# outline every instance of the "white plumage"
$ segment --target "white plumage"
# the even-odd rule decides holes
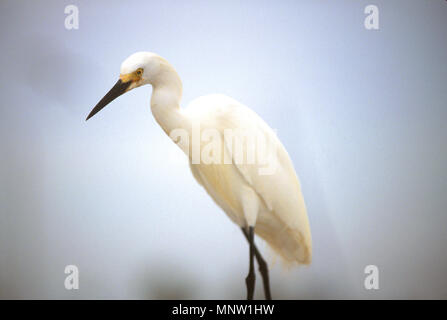
[[[156,120],[162,128],[179,146],[188,155],[192,172],[195,178],[230,218],[233,222],[242,227],[250,245],[250,270],[247,280],[248,300],[253,297],[254,283],[253,258],[255,254],[262,273],[266,298],[271,298],[269,286],[267,266],[254,244],[253,232],[263,238],[286,263],[310,264],[312,249],[311,234],[304,200],[302,194],[300,184],[289,155],[271,128],[253,111],[235,100],[224,95],[216,94],[200,97],[191,102],[186,108],[181,109],[182,83],[175,69],[163,58],[153,53],[145,52],[138,52],[126,59],[121,66],[120,79],[90,113],[87,120],[98,112],[118,96],[134,88],[148,84],[152,84],[151,110]],[[219,142],[210,147],[211,162],[203,161],[201,150],[207,150],[211,142]],[[234,149],[238,141],[242,147],[242,153]],[[247,140],[246,132],[253,137],[261,140]],[[258,155],[254,162],[249,160],[251,154]],[[231,132],[231,138],[227,139],[227,132]],[[182,139],[185,135],[193,141]],[[261,162],[262,155],[266,155]]]
[[[248,224],[255,227],[255,232],[262,238],[288,263],[298,262],[304,264],[310,263],[312,249],[310,229],[306,209],[299,182],[289,155],[271,128],[253,111],[235,100],[224,95],[214,94],[201,97],[192,101],[182,112],[186,118],[199,123],[201,129],[212,128],[218,130],[223,137],[225,129],[233,129],[237,136],[238,129],[246,129],[250,132],[258,131],[265,139],[267,150],[277,149],[272,155],[277,159],[269,159],[269,163],[276,163],[276,170],[271,174],[260,174],[260,169],[265,166],[261,164],[224,164],[190,164],[194,176],[216,202],[236,224],[242,227]]]

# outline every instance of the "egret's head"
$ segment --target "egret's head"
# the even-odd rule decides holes
[[[128,91],[146,84],[154,84],[162,78],[163,78],[163,74],[162,70],[169,64],[165,59],[153,53],[147,52],[137,52],[128,57],[121,65],[119,79],[109,92],[100,100],[87,117],[87,120],[97,113],[116,98]]]

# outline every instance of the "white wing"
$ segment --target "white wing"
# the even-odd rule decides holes
[[[269,156],[267,163],[251,163],[247,163],[247,149],[244,149],[244,162],[239,162],[235,159],[234,140],[225,139],[223,148],[231,157],[232,163],[228,165],[215,165],[191,164],[191,168],[196,179],[201,183],[216,202],[236,223],[243,226],[243,205],[237,202],[244,198],[240,193],[247,192],[247,187],[254,191],[260,200],[259,213],[256,221],[255,232],[261,237],[288,263],[297,262],[307,264],[311,262],[312,248],[311,235],[306,208],[302,194],[300,184],[289,156],[286,150],[273,131],[255,112],[231,98],[223,95],[207,95],[199,98],[191,102],[184,112],[193,122],[200,122],[201,130],[208,129],[217,129],[223,138],[226,129],[231,129],[234,137],[240,141],[245,141],[244,132],[256,132],[264,143],[265,150]]]

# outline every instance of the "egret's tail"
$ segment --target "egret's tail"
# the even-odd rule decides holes
[[[289,266],[296,264],[302,264],[307,265],[311,263],[312,257],[312,247],[310,233],[307,235],[303,235],[299,230],[295,230],[277,221],[276,225],[272,227],[271,220],[269,224],[263,223],[261,218],[256,225],[255,230],[256,234],[266,241],[273,251],[278,254],[286,265]]]

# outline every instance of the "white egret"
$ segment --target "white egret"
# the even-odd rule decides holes
[[[208,129],[213,130],[215,139],[225,137],[213,152],[214,159],[211,163],[194,159],[194,145],[184,140],[178,144],[189,157],[190,167],[195,178],[222,209],[242,230],[249,243],[249,271],[246,279],[247,299],[253,299],[255,281],[254,258],[256,258],[263,281],[266,299],[271,299],[268,270],[267,264],[254,243],[254,233],[263,238],[286,263],[308,264],[311,262],[312,248],[310,229],[306,209],[299,182],[289,155],[271,128],[252,110],[227,96],[216,94],[204,96],[194,100],[185,108],[181,110],[182,83],[176,71],[164,58],[149,52],[137,52],[126,59],[121,65],[120,78],[115,85],[92,110],[86,120],[90,118],[119,96],[132,89],[148,84],[152,85],[151,109],[154,117],[165,132],[174,140],[179,140],[178,130],[194,137],[196,124],[200,126],[199,135]],[[250,130],[263,137],[263,148],[273,150],[272,156],[267,159],[276,166],[269,172],[261,172],[264,164],[245,161],[236,161],[231,142],[225,135],[229,129],[235,139],[242,139],[239,129]],[[253,140],[245,141],[243,154],[245,160]],[[208,138],[199,138],[199,147],[206,147],[205,143],[212,135],[208,134]]]

